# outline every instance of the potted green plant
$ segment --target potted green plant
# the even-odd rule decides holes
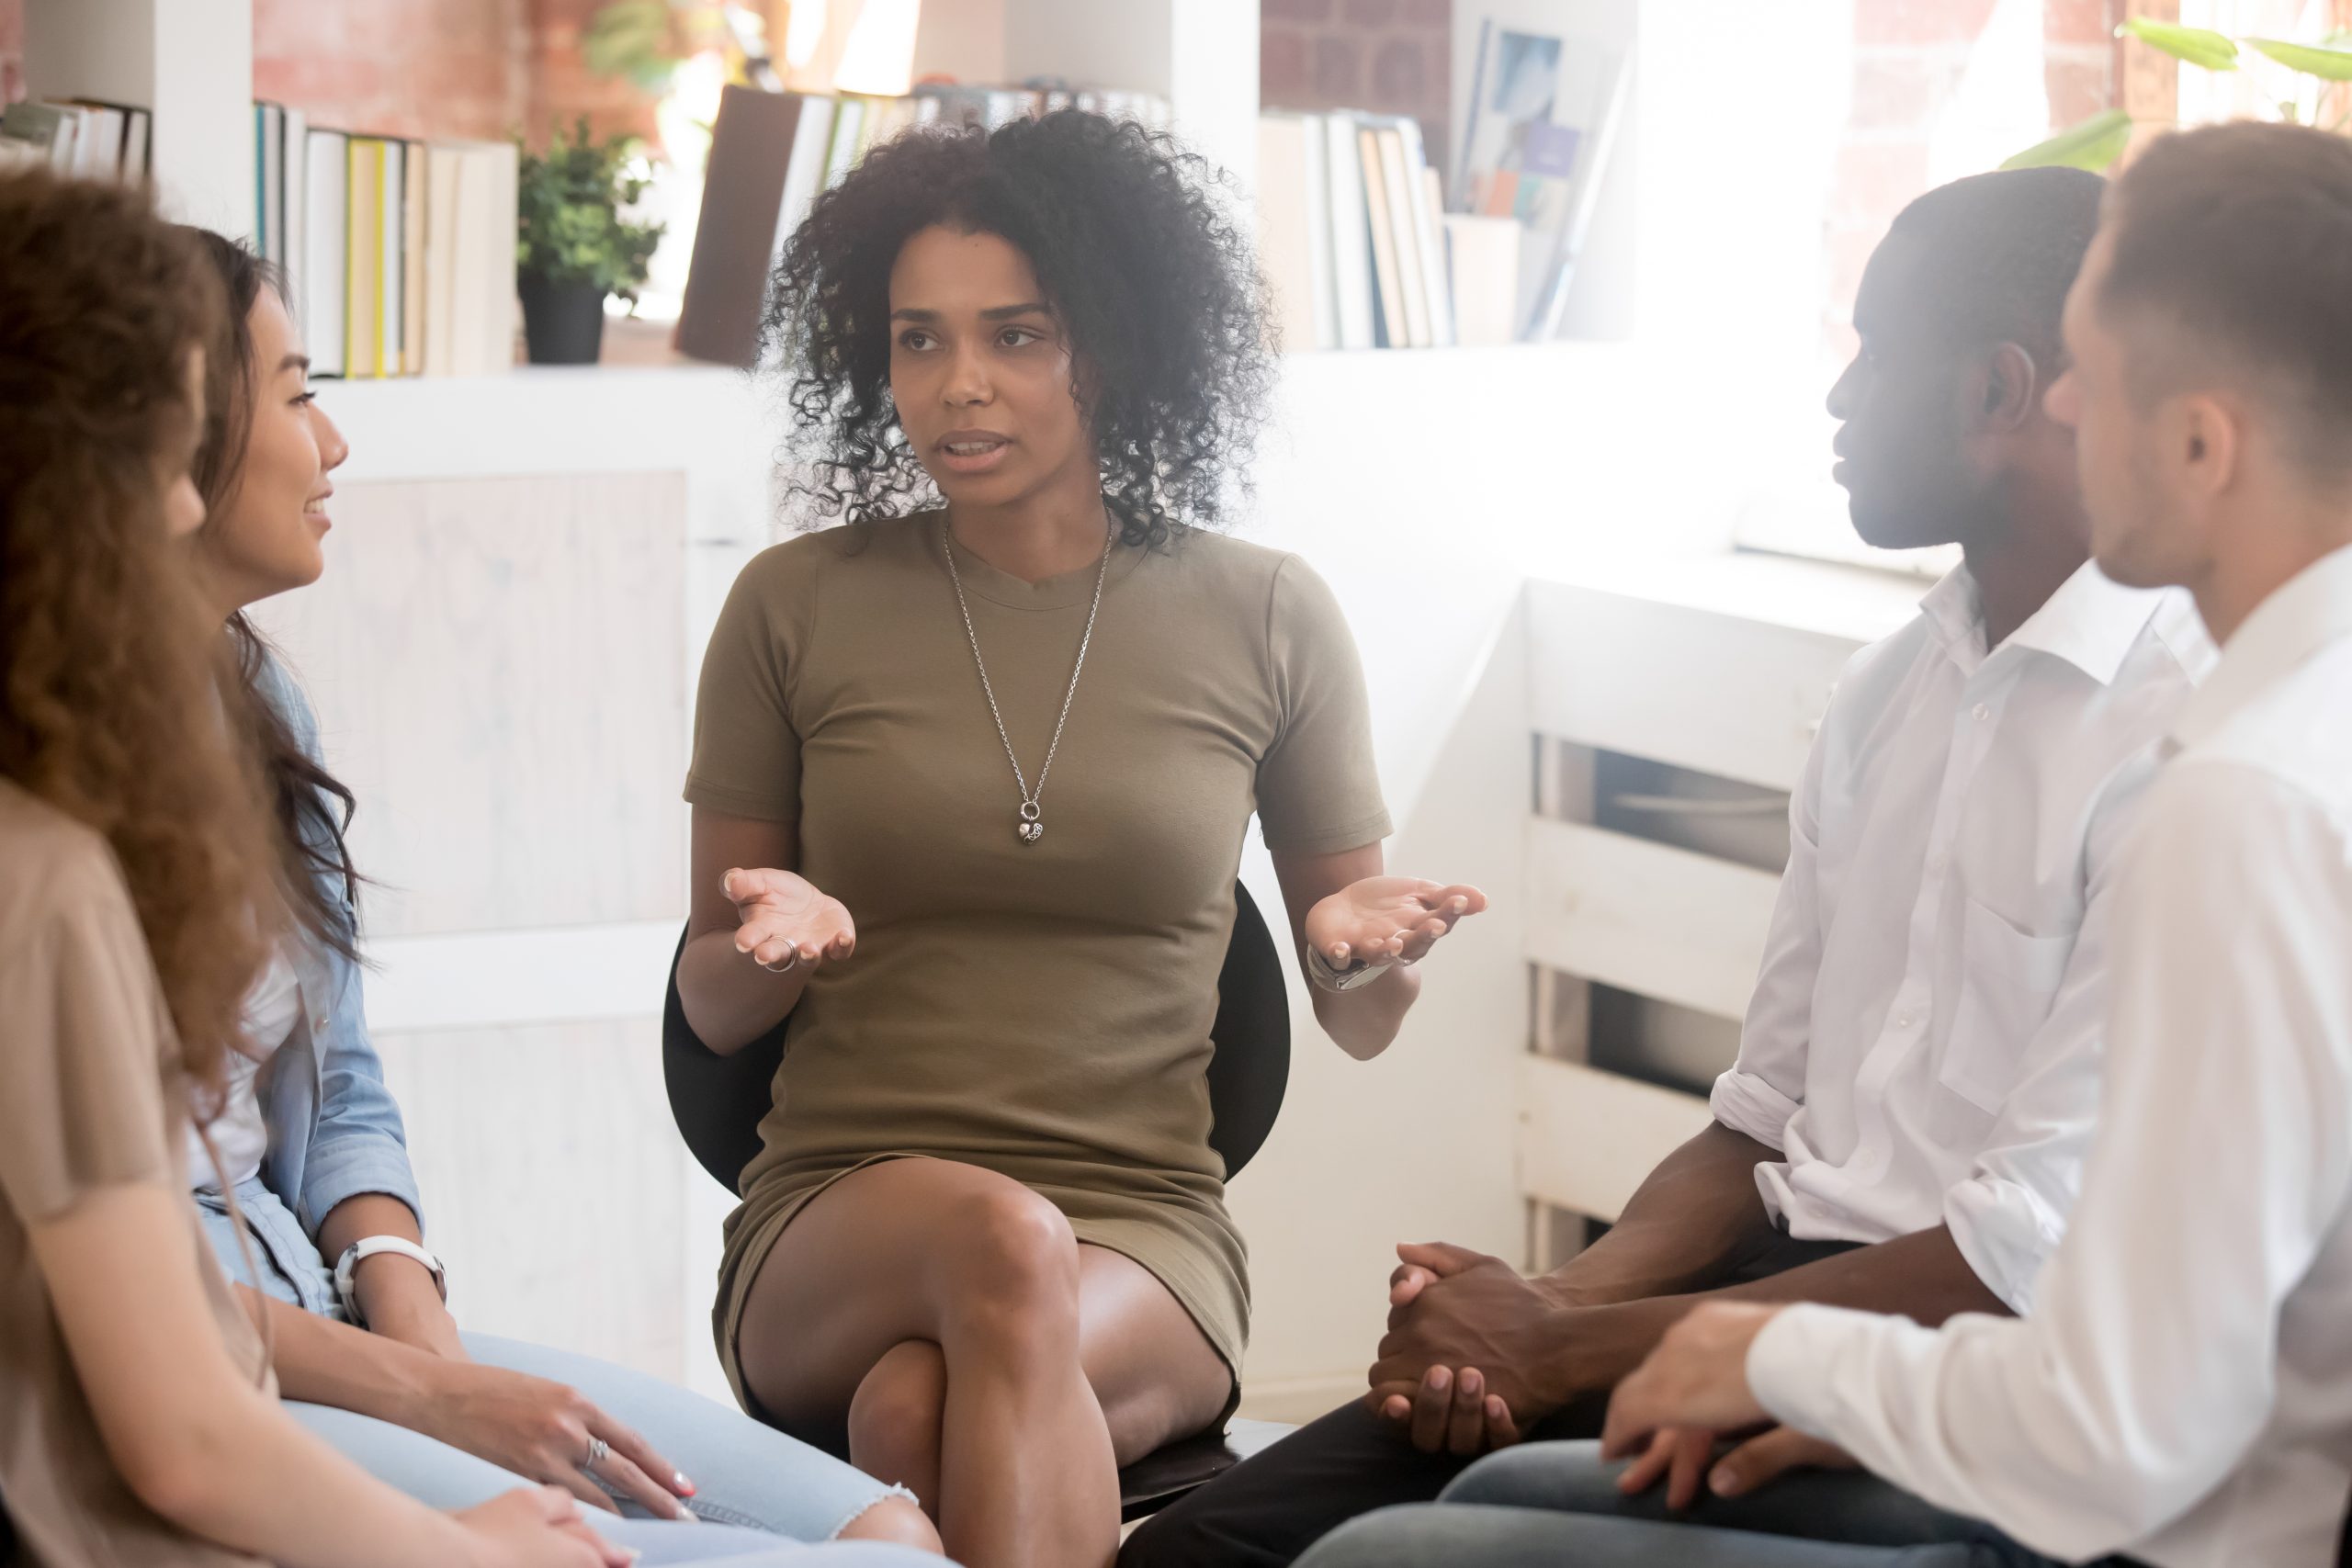
[[[626,222],[620,209],[640,198],[647,181],[628,170],[638,142],[630,136],[594,140],[583,115],[568,141],[558,127],[544,155],[522,152],[519,167],[517,266],[528,356],[533,364],[593,364],[600,354],[605,300],[609,295],[634,303],[664,226]]]
[[[2280,118],[2292,122],[2318,118],[2306,103],[2315,107],[2326,85],[2352,82],[2352,33],[2338,33],[2312,45],[2256,37],[2237,40],[2216,31],[2136,17],[2117,30],[2191,66],[2215,72],[2239,71],[2247,49],[2305,79],[2297,96],[2271,95],[2271,106]],[[2102,173],[2120,158],[2131,143],[2137,124],[2126,111],[2119,108],[2095,115],[2007,161],[2005,168],[2066,165]],[[2350,111],[2321,128],[2341,133],[2352,120]]]

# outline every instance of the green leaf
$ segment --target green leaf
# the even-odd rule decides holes
[[[2266,56],[2296,72],[2333,82],[2352,82],[2352,48],[2342,44],[2316,45],[2301,44],[2265,39],[2249,39],[2245,42]]]
[[[664,0],[613,0],[598,12],[581,39],[582,58],[592,73],[603,76],[625,76],[640,86],[658,87],[665,83],[679,62],[672,49],[672,28],[669,8]]]
[[[2143,17],[2133,17],[2124,22],[2118,31],[2137,38],[2176,59],[2218,72],[2237,69],[2238,46],[2226,36],[2208,29],[2187,27]]]
[[[646,280],[648,260],[664,231],[662,225],[631,225],[621,220],[616,208],[641,196],[645,182],[626,171],[637,142],[627,135],[594,141],[587,118],[582,116],[568,140],[560,125],[553,129],[545,154],[522,153],[518,174],[518,265],[522,271],[557,280],[594,284],[627,299]]]
[[[2072,167],[2101,174],[2120,158],[2130,141],[2134,121],[2125,110],[2113,109],[2090,117],[2045,141],[2011,157],[2000,166],[2005,170],[2041,167]]]

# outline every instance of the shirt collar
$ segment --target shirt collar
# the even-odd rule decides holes
[[[2112,684],[2127,657],[2164,599],[2162,592],[2129,589],[2113,582],[2092,562],[2086,562],[2008,638],[2008,645],[2033,649],[2066,660],[2102,684]]]
[[[2123,588],[2106,577],[2094,563],[2085,563],[2002,645],[2030,649],[2066,660],[2102,684],[2112,683],[2132,649],[2163,601],[2163,592]],[[1920,609],[1934,636],[1968,669],[1985,655],[1981,591],[1964,565],[1953,570],[1922,600]]]
[[[2342,547],[2314,562],[2264,600],[2228,640],[2212,675],[2192,696],[2173,727],[2173,739],[2178,747],[2192,746],[2218,732],[2231,716],[2331,642],[2352,636],[2352,547]]]
[[[1965,664],[1973,661],[1966,655],[1981,654],[1983,627],[1980,593],[1973,575],[1964,565],[1954,568],[1924,596],[1918,608],[1936,641]]]

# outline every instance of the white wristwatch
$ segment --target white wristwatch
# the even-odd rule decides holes
[[[347,1320],[356,1326],[366,1326],[356,1292],[355,1269],[361,1260],[379,1253],[391,1253],[406,1257],[423,1265],[430,1273],[442,1300],[447,1303],[446,1273],[440,1260],[422,1247],[400,1236],[381,1235],[362,1238],[345,1249],[334,1268],[334,1283]]]

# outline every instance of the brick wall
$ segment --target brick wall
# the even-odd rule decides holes
[[[254,94],[305,109],[329,123],[401,135],[502,138],[522,130],[535,144],[543,141],[552,121],[587,113],[598,130],[652,134],[651,101],[627,82],[595,78],[582,62],[579,38],[603,0],[254,0]]]
[[[1850,309],[1863,266],[1895,214],[1929,183],[1929,142],[1937,119],[1948,107],[1973,48],[1992,17],[1996,0],[1855,0],[1853,92],[1849,119],[1840,146],[1825,226],[1827,291],[1825,323],[1834,358],[1851,353]],[[2120,48],[2113,33],[2125,10],[2125,0],[2043,0],[2043,73],[2052,129],[2064,128],[2120,101]]]
[[[1452,0],[1261,0],[1261,97],[1266,107],[1307,110],[1347,108],[1410,115],[1419,120],[1434,164],[1442,171],[1449,114]]]
[[[551,122],[587,112],[599,131],[626,130],[650,137],[654,130],[651,101],[628,82],[595,78],[582,61],[579,39],[603,0],[254,0],[254,96],[304,109],[321,123],[399,135],[497,139],[526,129],[534,143],[543,140]],[[0,105],[23,96],[24,0],[0,0]]]
[[[23,75],[23,0],[0,0],[0,106],[14,101],[27,95]]]
[[[322,4],[317,0],[254,0],[254,96],[303,109],[322,123],[395,135],[494,138],[509,134],[522,119],[530,72],[530,30],[527,0],[371,0],[366,4]]]

